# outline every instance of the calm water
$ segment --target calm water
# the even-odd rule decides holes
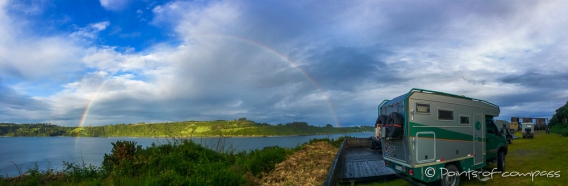
[[[19,175],[17,166],[24,172],[37,163],[40,170],[44,170],[50,166],[57,170],[63,170],[63,161],[70,162],[91,164],[100,167],[105,153],[110,154],[112,147],[111,142],[115,142],[118,140],[125,140],[134,141],[143,147],[151,146],[152,142],[159,144],[167,143],[165,138],[132,138],[126,137],[96,138],[84,137],[80,138],[68,137],[0,137],[0,174],[4,176],[14,176]],[[225,142],[226,146],[232,145],[238,151],[244,150],[259,149],[268,146],[278,146],[291,148],[315,138],[337,138],[344,135],[366,138],[373,136],[371,131],[366,133],[339,134],[327,135],[297,136],[273,137],[237,138],[226,138]],[[219,139],[213,138],[193,138],[196,142],[207,145],[215,144]]]

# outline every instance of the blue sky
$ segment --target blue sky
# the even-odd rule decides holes
[[[558,1],[347,1],[343,2],[299,1],[162,1],[141,0],[20,1],[0,0],[0,122],[26,123],[47,122],[68,126],[79,126],[87,107],[91,105],[84,124],[95,126],[104,124],[196,120],[237,119],[242,117],[272,124],[302,121],[315,125],[372,125],[376,118],[376,107],[382,100],[394,98],[413,88],[436,90],[490,101],[502,107],[499,119],[507,120],[512,116],[551,117],[555,110],[568,101],[568,43],[566,31],[568,27],[568,2]]]

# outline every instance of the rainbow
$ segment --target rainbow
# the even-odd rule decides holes
[[[98,96],[100,91],[101,91],[105,84],[106,84],[107,80],[105,79],[97,89],[94,95],[87,105],[83,113],[79,124],[79,128],[81,128],[83,127],[86,120],[89,112],[91,108],[91,107]]]
[[[328,96],[324,92],[320,86],[315,82],[313,78],[309,76],[307,72],[301,68],[295,63],[282,54],[279,53],[271,48],[264,45],[255,41],[243,38],[232,36],[225,35],[207,34],[202,35],[196,35],[196,37],[217,37],[229,39],[247,43],[255,46],[265,50],[274,55],[280,58],[289,64],[293,67],[297,69],[307,78],[310,83],[314,85],[321,94],[325,96],[324,98],[327,105],[331,113],[336,126],[336,127],[340,127],[339,122],[336,115],[335,110],[329,100]],[[106,83],[108,79],[107,77],[101,84],[97,89],[94,95],[87,105],[84,111],[79,124],[79,128],[83,127],[88,117],[90,110],[98,96],[98,95]],[[111,74],[109,77],[113,76]],[[192,37],[188,37],[187,39]]]

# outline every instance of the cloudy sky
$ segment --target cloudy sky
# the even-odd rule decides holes
[[[500,119],[510,120],[510,116],[551,117],[568,99],[568,1],[281,1],[186,1],[108,0],[55,1],[39,0],[0,0],[0,122],[24,123],[49,122],[66,126],[78,126],[86,114],[84,125],[197,120],[237,119],[241,117],[271,124],[304,121],[317,126],[329,123],[337,126],[372,125],[376,118],[377,106],[383,99],[390,99],[416,88],[435,90],[487,100],[501,106]]]

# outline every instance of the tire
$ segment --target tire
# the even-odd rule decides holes
[[[444,186],[459,186],[460,178],[460,176],[455,176],[459,174],[459,170],[458,169],[455,165],[451,164],[447,164],[445,168],[446,168],[448,172],[453,172],[457,173],[453,176],[446,176],[444,177],[440,180],[441,184],[439,185]]]
[[[386,129],[389,129],[389,132],[387,132],[387,136],[393,138],[400,138],[403,134],[401,133],[403,133],[402,129],[404,128],[404,120],[403,116],[399,113],[395,112],[391,112],[387,121],[387,124],[390,126]],[[401,129],[397,131],[397,126],[396,128],[395,124],[402,126],[400,127]]]
[[[498,158],[497,166],[497,170],[502,171],[502,173],[505,169],[505,152],[503,151],[499,151],[498,153],[497,160]]]

